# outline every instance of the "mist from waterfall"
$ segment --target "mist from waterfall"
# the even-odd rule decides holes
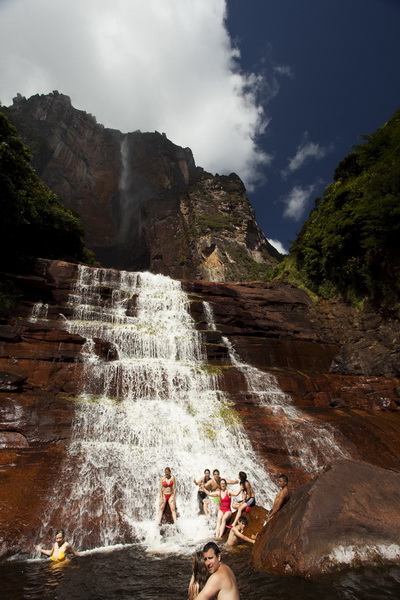
[[[231,342],[226,337],[222,337],[223,342],[228,350],[230,361],[244,376],[249,392],[259,405],[268,409],[273,417],[279,417],[279,431],[283,443],[287,449],[289,459],[294,466],[299,466],[307,472],[318,472],[321,468],[340,458],[350,458],[343,436],[328,424],[318,422],[294,406],[291,397],[281,390],[275,377],[271,374],[256,368],[240,360]],[[204,302],[208,328],[217,331],[212,309],[210,303]]]
[[[81,394],[76,400],[76,411],[68,457],[60,475],[64,501],[61,507],[56,494],[47,503],[55,507],[44,520],[46,526],[64,524],[77,548],[105,546],[138,541],[151,550],[173,551],[212,535],[212,529],[203,516],[198,516],[197,489],[193,482],[207,468],[220,470],[222,476],[235,479],[240,469],[246,471],[256,493],[258,504],[268,506],[276,492],[276,487],[260,463],[228,398],[218,388],[218,377],[206,361],[201,337],[188,310],[189,300],[178,282],[160,275],[97,269],[80,266],[78,280],[70,298],[72,317],[66,321],[66,329],[87,339],[82,354],[85,371]],[[158,505],[158,486],[166,466],[170,466],[177,481],[177,521],[162,538],[156,524]],[[102,340],[102,352],[97,349]]]

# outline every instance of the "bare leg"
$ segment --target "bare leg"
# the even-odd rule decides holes
[[[246,502],[242,502],[237,508],[237,510],[235,518],[233,524],[232,522],[232,527],[236,525],[243,511],[247,506]]]
[[[211,513],[210,510],[210,502],[208,498],[205,498],[203,501],[203,512],[207,519],[209,518]]]
[[[176,507],[175,500],[171,498],[169,498],[168,501],[171,511],[172,517],[175,524],[177,516],[176,513]]]
[[[217,519],[217,524],[216,528],[215,537],[218,539],[220,539],[221,535],[220,531],[221,533],[223,514],[219,509]]]
[[[227,511],[229,512],[224,513],[221,523],[220,528],[220,537],[221,539],[225,531],[227,519],[228,520],[232,514],[231,511]]]
[[[163,497],[162,495],[160,499],[159,510],[158,521],[158,525],[161,525],[162,517],[164,510],[166,502],[164,495]]]

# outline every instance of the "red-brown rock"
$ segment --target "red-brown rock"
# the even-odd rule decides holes
[[[253,560],[256,568],[274,573],[311,576],[353,564],[381,564],[386,561],[398,561],[400,557],[400,473],[376,467],[363,462],[344,460],[335,463],[311,483],[304,485],[293,492],[289,501],[274,518],[269,521],[257,538],[253,551]]]

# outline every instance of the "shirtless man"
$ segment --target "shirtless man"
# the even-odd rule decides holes
[[[214,492],[220,489],[220,479],[221,481],[220,473],[218,469],[214,469],[213,472],[213,477],[203,486],[209,491]],[[240,481],[238,479],[234,480],[228,480],[227,478],[223,478],[226,480],[227,484],[236,484]]]
[[[270,510],[266,520],[264,521],[263,525],[266,525],[267,522],[286,504],[290,497],[290,491],[288,487],[288,478],[285,474],[280,474],[277,483],[280,490],[275,498],[272,509]]]
[[[208,542],[203,549],[203,557],[207,570],[210,575],[203,589],[196,598],[196,600],[240,600],[240,598],[235,576],[231,569],[226,565],[222,563],[219,546],[213,542]]]
[[[241,516],[238,520],[237,526],[233,526],[230,530],[226,545],[231,546],[237,545],[241,540],[254,544],[256,540],[251,538],[243,534],[244,528],[247,526],[248,522],[247,518],[245,516]]]

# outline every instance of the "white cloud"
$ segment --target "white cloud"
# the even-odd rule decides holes
[[[307,186],[303,186],[295,185],[286,198],[282,199],[286,206],[283,215],[296,221],[299,221],[302,217],[307,207],[307,204],[310,198],[317,186],[317,183]]]
[[[273,70],[279,75],[283,75],[292,78],[294,75],[293,70],[290,66],[286,65],[276,65]]]
[[[288,250],[284,248],[283,244],[278,240],[275,240],[267,238],[267,241],[277,250],[282,254],[288,254]]]
[[[270,84],[258,74],[240,72],[238,65],[239,50],[233,46],[224,24],[227,0],[112,0],[7,0],[0,5],[0,101],[7,106],[18,92],[27,97],[37,93],[48,93],[55,89],[70,96],[75,107],[95,115],[100,124],[125,131],[162,131],[175,143],[192,149],[197,163],[210,171],[222,173],[237,172],[250,189],[261,177],[262,168],[272,160],[257,144],[257,136],[263,132],[267,124],[264,107]]]
[[[281,171],[281,176],[285,178],[303,166],[306,161],[311,158],[319,160],[325,157],[327,153],[331,151],[333,147],[321,146],[320,144],[308,141],[308,132],[305,132],[302,140],[296,151],[295,155],[292,158],[288,159],[288,166]]]

